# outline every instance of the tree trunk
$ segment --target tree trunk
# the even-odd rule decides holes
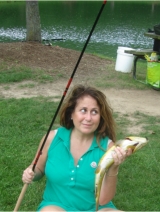
[[[26,36],[26,41],[34,41],[41,42],[41,27],[39,11],[39,7],[38,2],[37,0],[33,1],[29,1],[27,0],[26,3],[26,27],[27,31]]]

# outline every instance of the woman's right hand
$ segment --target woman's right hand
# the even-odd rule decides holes
[[[30,184],[32,182],[35,175],[35,174],[32,169],[33,168],[29,167],[28,168],[24,170],[22,177],[23,184],[24,183]]]

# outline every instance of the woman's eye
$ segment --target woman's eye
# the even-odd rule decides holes
[[[91,114],[95,115],[99,113],[98,112],[97,110],[93,110],[92,109]],[[81,110],[82,113],[86,113],[87,111],[88,110],[84,108],[82,109]]]
[[[98,113],[98,111],[94,110],[92,112],[93,116],[94,115]]]

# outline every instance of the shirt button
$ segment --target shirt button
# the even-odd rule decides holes
[[[77,165],[77,168],[79,168],[79,165]]]
[[[80,158],[81,162],[83,159],[84,158]]]
[[[71,178],[71,180],[74,180],[74,178]]]
[[[75,170],[72,170],[72,174],[74,171]]]

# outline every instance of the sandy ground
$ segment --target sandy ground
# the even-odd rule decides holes
[[[115,89],[111,88],[113,89],[108,89],[102,90],[106,95],[112,107],[115,112],[119,112],[123,114],[132,114],[138,111],[142,113],[150,115],[159,116],[160,114],[160,92],[152,89],[150,90],[124,90],[126,89],[121,90]],[[65,83],[67,82],[51,83],[39,84],[34,82],[28,81],[20,83],[16,83],[9,85],[9,89],[4,89],[4,85],[0,85],[0,96],[2,96],[6,98],[26,98],[40,96],[46,96],[50,97],[55,101],[59,101],[61,97],[63,94],[66,84]],[[34,83],[34,87],[32,88],[24,87],[25,84],[32,84]],[[73,83],[71,87],[75,84]],[[59,98],[56,97],[58,96]]]

